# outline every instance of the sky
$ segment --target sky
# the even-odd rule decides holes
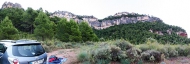
[[[166,24],[178,26],[186,30],[186,31],[189,35],[188,34],[188,38],[190,38],[190,28],[187,27],[189,26],[188,22],[190,22],[190,1],[188,0],[0,0],[0,5],[2,5],[5,1],[9,2],[18,3],[25,9],[27,9],[27,7],[30,7],[36,10],[37,8],[38,10],[41,6],[43,9],[44,10],[46,10],[50,12],[58,11],[66,11],[79,15],[92,15],[100,19],[102,19],[110,15],[113,15],[118,12],[131,12],[153,16],[158,17],[163,20]]]

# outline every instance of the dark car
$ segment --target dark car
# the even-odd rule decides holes
[[[45,51],[40,42],[39,42],[35,40],[0,40],[0,64],[46,64],[47,60],[47,55]]]

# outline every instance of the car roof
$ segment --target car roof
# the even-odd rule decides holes
[[[39,43],[37,44],[41,43],[36,40],[31,40],[25,39],[21,39],[19,40],[0,40],[0,43],[7,45],[13,45],[26,44],[36,44]]]

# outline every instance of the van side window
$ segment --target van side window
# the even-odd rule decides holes
[[[0,44],[0,52],[3,53],[4,53],[4,45],[2,44]]]

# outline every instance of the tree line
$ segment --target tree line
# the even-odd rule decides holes
[[[89,41],[98,41],[98,37],[96,35],[93,31],[91,27],[86,22],[82,22],[78,24],[73,20],[68,20],[64,18],[54,17],[49,17],[50,15],[48,11],[43,12],[43,10],[44,9],[40,8],[37,10],[35,10],[29,7],[26,10],[18,8],[10,8],[0,9],[0,39],[17,39],[20,33],[25,33],[34,35],[34,37],[39,38],[40,38],[43,40],[55,38],[60,39],[58,40],[66,42],[73,41],[71,42]]]

